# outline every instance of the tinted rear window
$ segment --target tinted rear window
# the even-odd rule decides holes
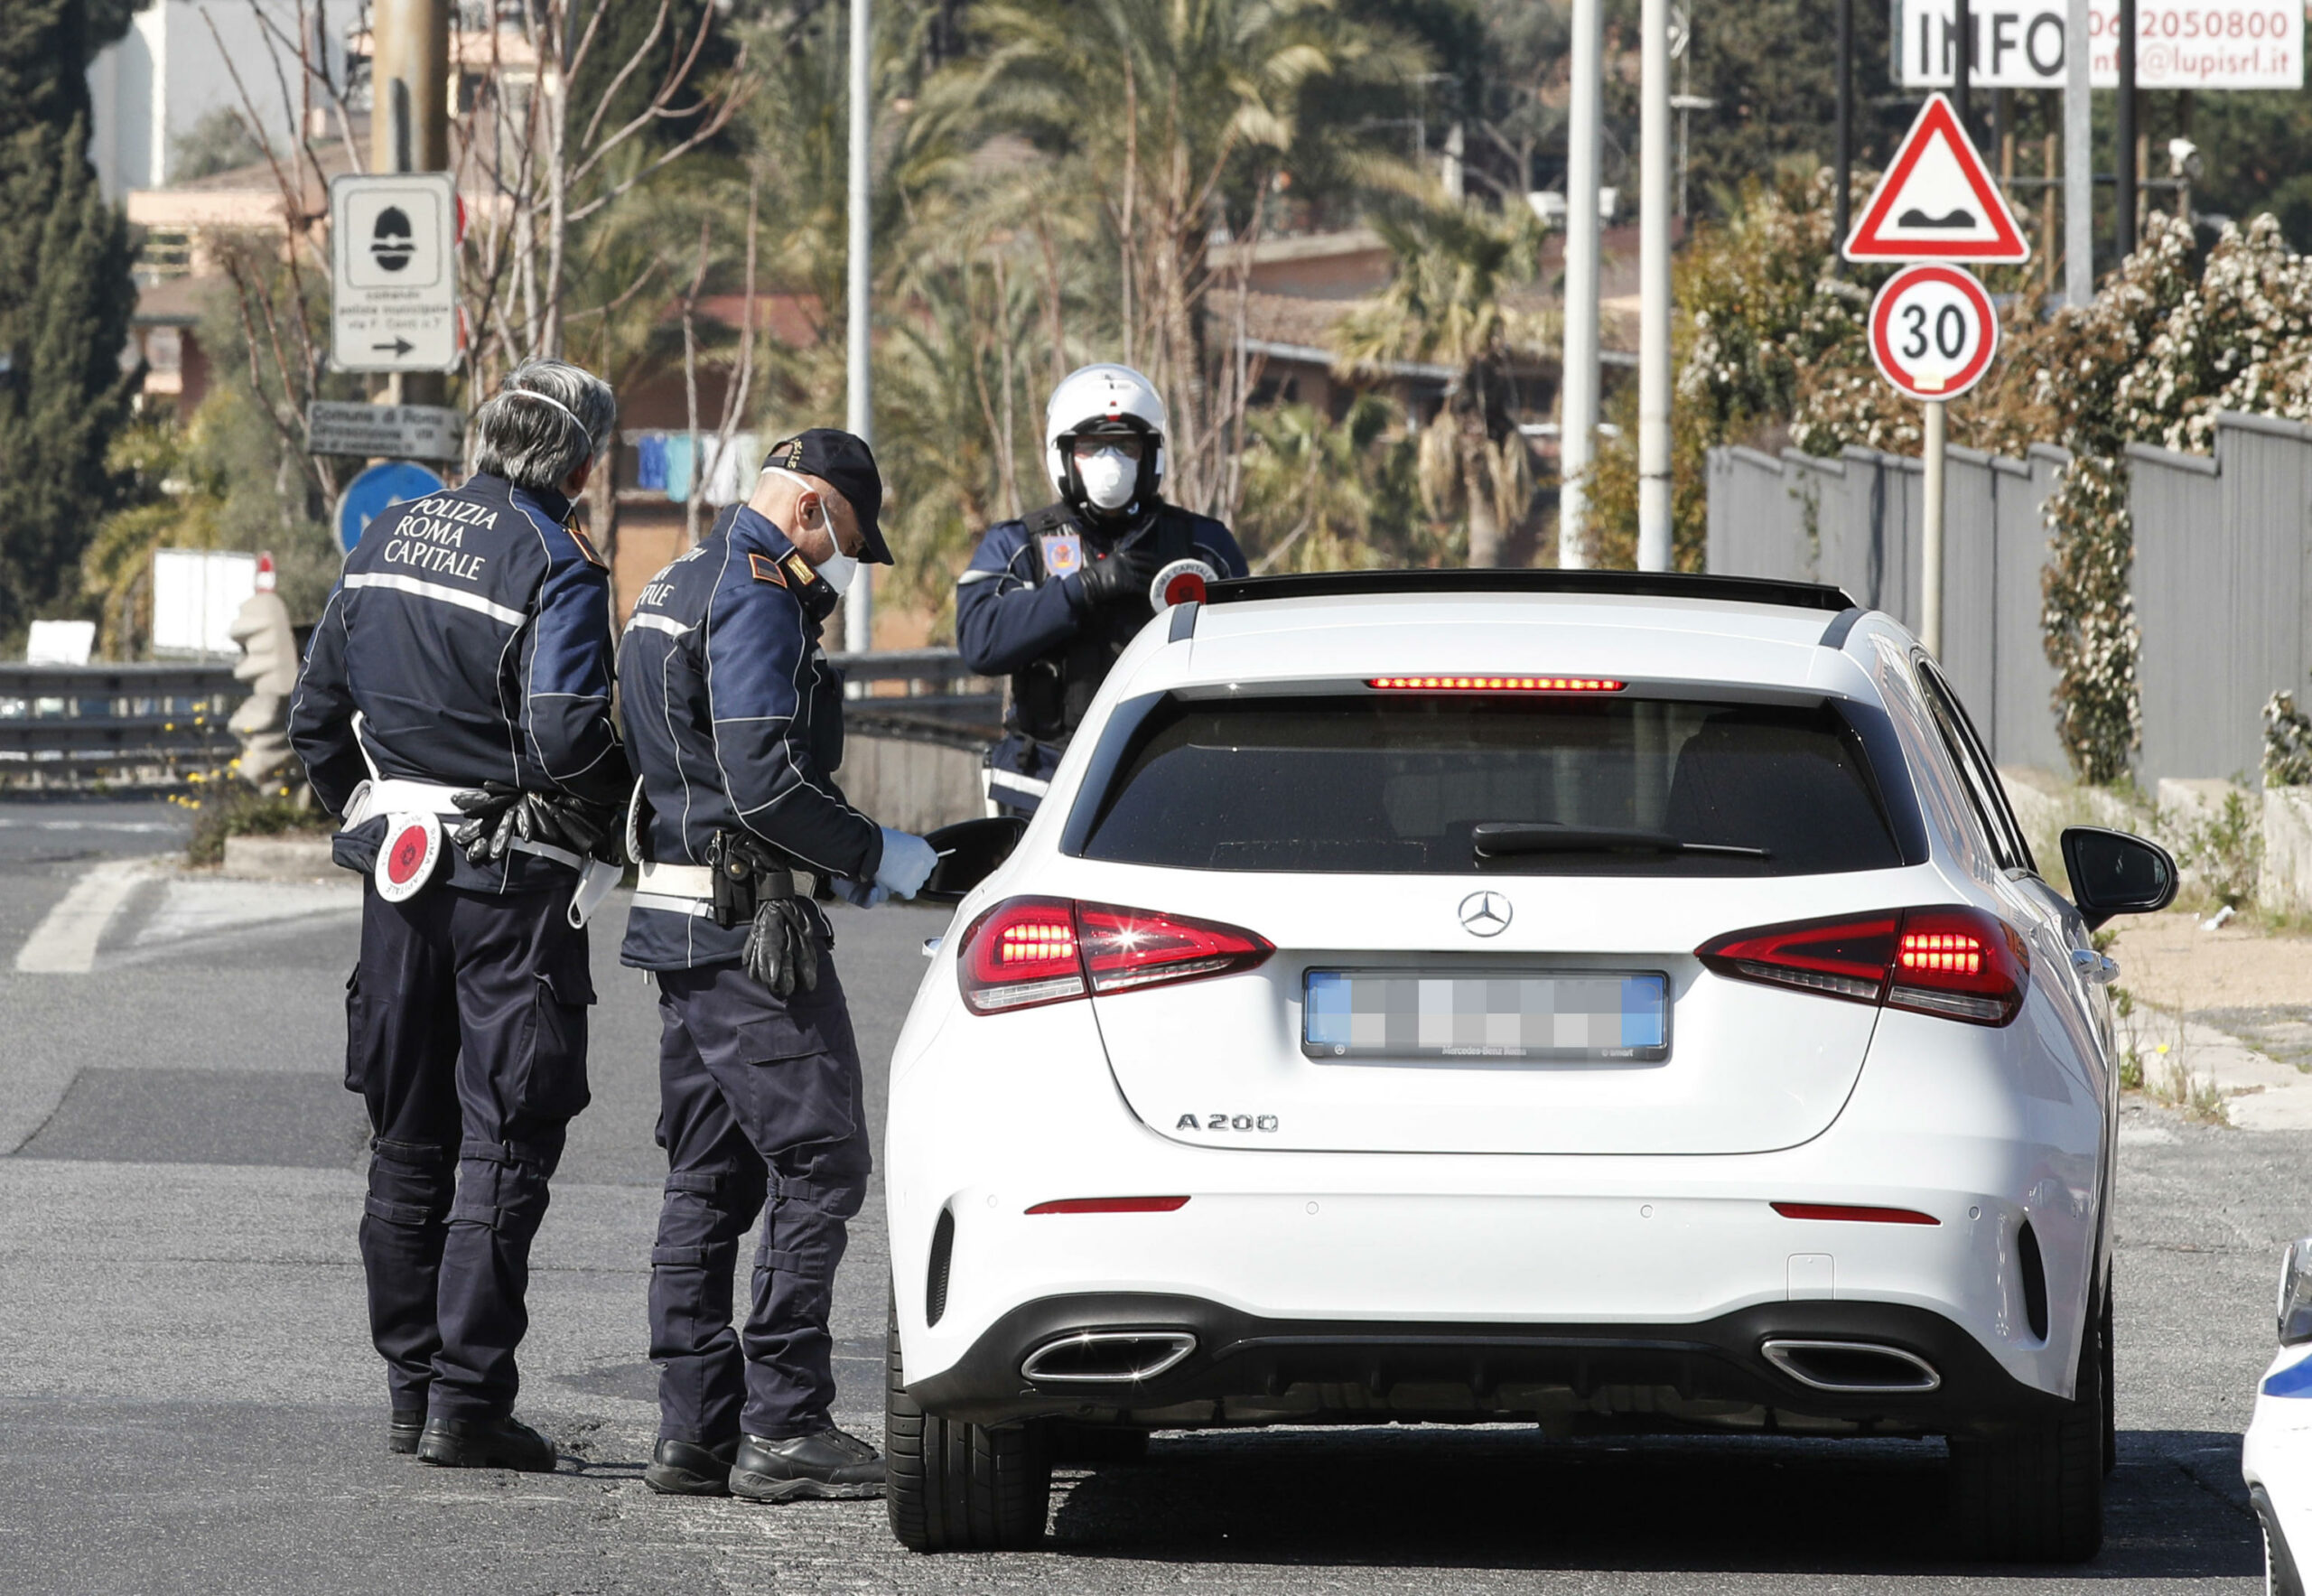
[[[1109,789],[1083,852],[1093,859],[1185,868],[1328,873],[1712,875],[1809,874],[1897,867],[1901,863],[1858,737],[1832,708],[1652,700],[1362,695],[1165,701],[1150,712]],[[1479,861],[1472,839],[1479,824],[1624,832],[1756,854],[1625,851],[1526,853]]]

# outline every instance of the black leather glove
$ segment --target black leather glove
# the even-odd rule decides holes
[[[1097,605],[1133,597],[1144,597],[1158,568],[1152,552],[1133,546],[1103,552],[1088,548],[1080,578],[1086,602]]]
[[[764,899],[757,908],[744,951],[743,963],[746,972],[783,1002],[792,996],[798,985],[806,991],[815,991],[819,975],[819,950],[814,919],[799,897],[776,897]]]
[[[521,791],[505,784],[491,782],[480,790],[452,795],[459,810],[471,817],[452,838],[476,866],[503,858],[517,840],[535,842],[622,864],[621,842],[612,812],[606,807],[571,797],[555,797]]]

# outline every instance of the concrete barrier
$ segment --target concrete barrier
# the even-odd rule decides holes
[[[330,839],[328,835],[236,835],[226,839],[220,873],[227,877],[271,881],[307,881],[335,878],[343,874],[331,862]]]
[[[981,781],[983,743],[975,738],[875,734],[854,730],[847,733],[839,780],[849,801],[884,826],[919,834],[985,813]]]
[[[2266,789],[2262,808],[2262,849],[2258,888],[2258,905],[2268,913],[2312,914],[2312,787],[2292,786]]]

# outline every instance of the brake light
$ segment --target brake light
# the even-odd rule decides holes
[[[983,914],[965,932],[957,966],[962,995],[973,1013],[985,1014],[1226,974],[1255,967],[1275,950],[1264,938],[1239,928],[1179,916],[1110,905],[1046,898],[1016,898],[1001,902]]]
[[[1369,678],[1366,686],[1376,690],[1515,692],[1620,692],[1627,684],[1617,680],[1579,677],[1546,676],[1406,676]]]
[[[1703,965],[1722,975],[1816,992],[1825,995],[1995,1026],[2006,1025],[2018,1013],[2028,980],[2028,954],[2021,937],[2009,924],[1981,910],[1941,905],[1738,930],[1695,949]]]

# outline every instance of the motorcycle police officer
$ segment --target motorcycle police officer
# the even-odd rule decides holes
[[[988,530],[957,583],[956,610],[958,647],[964,662],[979,674],[1011,677],[1002,738],[987,755],[989,793],[1003,812],[1026,816],[1038,807],[1062,753],[1113,663],[1153,613],[1151,582],[1179,560],[1198,560],[1218,577],[1246,575],[1245,561],[1229,531],[1218,521],[1179,509],[1161,499],[1167,416],[1161,399],[1145,376],[1125,366],[1104,364],[1082,368],[1061,381],[1047,406],[1046,465],[1060,502]]]
[[[587,1007],[592,1001],[581,875],[592,899],[618,873],[586,867],[628,788],[629,770],[611,715],[609,573],[570,516],[617,416],[610,387],[576,366],[536,360],[518,368],[475,417],[475,472],[462,487],[388,508],[366,528],[313,633],[292,707],[289,735],[322,803],[344,818],[332,850],[338,864],[366,873],[359,963],[347,986],[347,1087],[363,1094],[375,1134],[360,1241],[374,1343],[387,1365],[391,1449],[434,1464],[553,1470],[554,1447],[513,1417],[528,1262],[570,1119],[587,1106]],[[466,829],[445,847],[443,820]]]
[[[878,526],[882,484],[868,445],[850,434],[816,428],[775,444],[749,502],[724,511],[702,543],[661,571],[641,592],[620,647],[620,696],[639,783],[627,829],[640,871],[621,959],[657,975],[662,1024],[660,1141],[669,1158],[650,1285],[651,1358],[660,1364],[661,1433],[645,1481],[660,1494],[737,1495],[761,1501],[881,1495],[882,1458],[832,1423],[831,1286],[871,1170],[861,1066],[817,893],[828,887],[862,906],[915,894],[936,861],[923,838],[881,827],[847,802],[832,778],[842,759],[842,683],[820,648],[820,630],[861,560],[891,562]],[[744,1327],[733,1331],[733,1272],[739,1242],[768,1204]]]

